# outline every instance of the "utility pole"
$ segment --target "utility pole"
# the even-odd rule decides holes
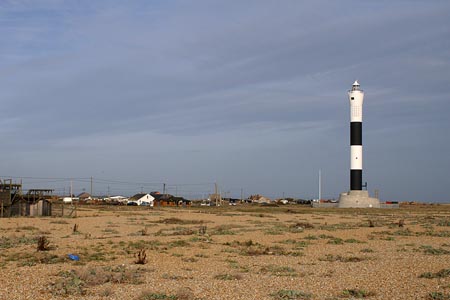
[[[73,188],[72,184],[72,180],[70,180],[70,197],[73,201],[72,197],[73,199],[73,189],[71,188]]]
[[[218,190],[217,183],[215,183],[215,194],[214,192],[215,197],[216,207],[218,204]]]
[[[93,196],[93,178],[91,175],[90,180],[90,194],[92,198]]]
[[[318,195],[319,199],[318,199],[320,203],[320,201],[322,196],[321,193],[322,195],[321,186],[321,169],[319,169],[319,174],[318,189]]]
[[[240,196],[241,200],[240,198],[242,204],[243,200],[243,188],[241,188],[241,198]]]

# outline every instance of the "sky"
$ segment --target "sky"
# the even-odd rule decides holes
[[[318,174],[321,169],[323,198],[335,198],[349,189],[350,150],[349,134],[350,110],[347,92],[357,79],[365,93],[363,113],[363,179],[372,195],[378,189],[381,201],[450,202],[450,116],[450,2],[417,0],[376,1],[222,0],[108,1],[76,0],[0,0],[0,177],[23,182],[25,188],[54,188],[57,194],[67,193],[72,182],[74,193],[89,191],[92,176],[94,194],[133,194],[139,192],[162,191],[164,182],[168,192],[190,198],[202,197],[214,191],[214,182],[225,196],[239,197],[257,193],[272,198],[290,197],[309,199],[318,197]]]

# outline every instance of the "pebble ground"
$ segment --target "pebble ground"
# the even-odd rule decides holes
[[[0,299],[200,299],[355,299],[362,296],[349,294],[355,291],[363,293],[367,299],[433,299],[431,295],[450,295],[450,277],[434,278],[420,278],[421,274],[429,272],[433,274],[443,269],[450,269],[450,205],[403,207],[397,210],[317,209],[294,206],[269,207],[243,206],[215,208],[159,208],[79,206],[76,218],[49,217],[37,218],[0,218]],[[121,280],[104,279],[100,270],[119,268],[114,276],[121,272],[135,275]],[[50,249],[44,253],[36,250],[36,239],[39,235],[48,238]],[[147,264],[135,265],[135,254],[142,248],[146,250]],[[81,259],[77,262],[69,260],[66,254],[77,254]],[[88,274],[86,278],[66,277],[70,274]],[[404,227],[398,227],[399,220],[404,220]],[[78,227],[77,233],[72,231],[76,223]],[[369,226],[370,219],[375,227]]]

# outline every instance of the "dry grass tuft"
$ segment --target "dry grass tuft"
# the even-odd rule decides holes
[[[207,231],[207,226],[205,225],[203,225],[199,227],[199,235],[205,235]]]
[[[192,291],[189,287],[182,287],[181,289],[180,287],[176,293],[177,300],[192,300],[196,299]]]
[[[437,292],[433,292],[428,294],[426,300],[450,300],[450,294],[448,293]]]
[[[142,236],[147,236],[148,234],[148,228],[146,227],[144,227],[140,232]]]
[[[145,249],[141,249],[137,254],[136,252],[136,259],[135,263],[138,264],[146,264],[147,262],[146,253]]]
[[[177,295],[168,295],[164,293],[158,293],[150,291],[145,291],[141,293],[141,295],[136,299],[139,300],[177,300],[179,299]]]
[[[214,279],[223,280],[238,280],[242,279],[242,276],[239,274],[219,274],[214,277]]]
[[[314,228],[314,225],[310,224],[312,223],[302,222],[298,222],[290,226],[291,228],[304,229],[309,229]]]
[[[375,293],[373,292],[360,289],[345,289],[342,293],[342,297],[349,297],[349,296],[353,298],[366,298],[370,297],[375,296]]]
[[[435,273],[427,272],[420,275],[419,278],[425,278],[430,279],[439,278],[443,278],[450,277],[450,269],[441,269],[441,270]]]
[[[179,225],[188,224],[203,224],[204,221],[202,220],[184,220],[179,218],[175,218],[174,217],[170,218],[167,218],[157,221],[157,223],[170,224],[181,224]]]
[[[328,254],[324,256],[326,257],[319,258],[320,261],[337,262],[335,261],[342,262],[360,262],[365,260],[368,259],[364,257],[352,256],[348,256],[346,257],[339,255]]]
[[[280,290],[275,293],[272,293],[271,296],[276,300],[282,300],[286,299],[290,300],[301,299],[311,299],[313,295],[310,293],[294,290]]]
[[[102,285],[106,283],[117,284],[139,284],[143,283],[142,278],[144,272],[149,271],[145,269],[122,266],[114,267],[102,267],[86,268],[68,271],[63,271],[58,274],[60,278],[49,286],[50,291],[53,295],[58,296],[83,295],[87,293],[87,288]]]
[[[46,251],[50,250],[49,243],[49,242],[46,236],[39,236],[37,242],[37,251]]]

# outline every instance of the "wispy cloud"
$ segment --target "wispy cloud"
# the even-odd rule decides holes
[[[331,197],[346,188],[347,168],[336,155],[346,154],[348,112],[346,92],[353,79],[359,79],[366,90],[366,129],[383,141],[383,132],[399,136],[404,128],[418,126],[433,128],[436,135],[450,125],[446,114],[449,109],[450,47],[450,5],[444,1],[428,2],[290,1],[191,2],[179,1],[75,1],[1,1],[0,9],[0,75],[2,134],[9,137],[9,144],[2,151],[16,151],[22,161],[36,149],[43,164],[58,156],[62,161],[69,150],[71,156],[87,162],[102,152],[100,145],[115,143],[130,145],[127,149],[108,147],[109,156],[117,160],[125,150],[142,159],[146,155],[134,153],[131,146],[141,142],[148,153],[159,157],[161,169],[172,157],[154,151],[162,143],[178,150],[200,170],[197,178],[208,177],[207,165],[214,161],[221,166],[223,182],[234,181],[232,170],[242,164],[265,165],[274,149],[266,145],[279,145],[276,151],[290,147],[300,147],[295,151],[288,150],[277,163],[283,168],[284,179],[300,176],[297,169],[289,168],[293,159],[304,165],[301,177],[305,179],[320,165],[327,165],[340,178],[328,188]],[[139,161],[128,157],[124,163],[114,163],[127,174]],[[242,144],[261,155],[235,155]],[[165,178],[184,173],[174,166]],[[285,189],[280,180],[274,180],[273,190]],[[380,175],[371,179],[382,184],[389,179]],[[26,167],[38,169],[36,164],[27,159]],[[305,184],[304,190],[311,195],[314,188]],[[96,168],[79,168],[95,174]],[[78,170],[77,163],[72,163],[71,170]],[[411,160],[432,159],[412,156]],[[400,135],[396,143],[406,142]],[[211,142],[222,150],[210,148]],[[193,154],[200,148],[203,155]],[[429,147],[423,140],[422,149]],[[382,165],[383,155],[378,158]]]

